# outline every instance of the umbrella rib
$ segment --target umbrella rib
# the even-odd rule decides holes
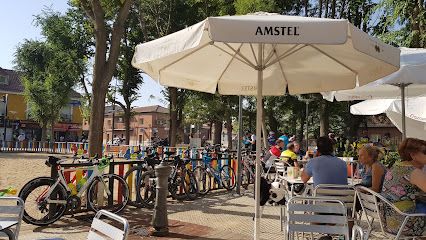
[[[254,68],[254,67],[242,59],[241,59],[236,56],[235,57],[235,59],[239,60],[241,63],[245,64],[250,67],[253,68]],[[233,55],[230,53],[226,51],[220,47],[214,44],[212,45],[214,46],[225,53],[231,56],[232,57],[235,56]]]
[[[275,55],[273,54],[277,51],[276,50],[275,48],[277,44],[273,44],[272,47],[272,49],[268,56],[265,60],[265,61],[263,62],[268,63],[270,59]]]
[[[197,49],[194,51],[192,51],[179,58],[172,62],[166,65],[160,69],[159,70],[160,75],[162,71],[173,65],[189,56],[195,53],[209,45],[213,44],[212,40],[211,42],[208,42],[202,45]]]
[[[256,67],[258,66],[255,66],[252,62],[239,52],[238,52],[231,46],[227,43],[224,42],[224,45],[228,46],[232,51],[236,52],[239,56],[245,60],[247,64],[248,64],[254,69],[258,68]]]
[[[337,59],[331,56],[327,53],[315,46],[310,44],[309,46],[313,48],[323,54],[344,67],[357,75],[359,74],[353,69],[348,66]]]
[[[266,64],[264,68],[265,69],[276,63],[289,56],[309,45],[304,44],[302,45],[297,44],[288,50],[284,53],[279,56],[276,60]],[[302,46],[296,49],[295,48],[299,46]]]
[[[221,74],[218,80],[218,84],[219,82],[222,78],[224,74],[227,70],[234,59],[236,58],[237,52],[235,52],[232,56],[232,57],[225,68],[224,69]],[[243,44],[242,42],[237,50],[239,52]]]
[[[280,67],[281,73],[282,71],[283,78],[286,83],[287,86],[288,84],[288,83],[284,70],[281,62],[279,60],[278,63]],[[275,55],[277,58],[278,60],[278,55],[275,51]]]
[[[250,42],[250,47],[254,58],[256,63],[257,66],[258,64],[258,60],[255,53],[253,46],[252,42],[251,44]]]

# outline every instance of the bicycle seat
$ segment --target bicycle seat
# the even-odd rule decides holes
[[[47,161],[45,163],[46,165],[50,167],[50,166],[54,165],[58,165],[58,162],[61,160],[58,158],[53,156],[49,156]]]
[[[173,152],[167,151],[163,153],[168,157],[169,157],[175,154],[177,152]]]

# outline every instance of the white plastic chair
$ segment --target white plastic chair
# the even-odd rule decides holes
[[[422,217],[426,218],[426,214],[420,213],[405,213],[400,210],[392,203],[378,193],[368,188],[360,186],[356,186],[355,189],[363,211],[366,216],[368,225],[368,229],[366,235],[366,239],[368,239],[371,232],[372,232],[374,220],[377,219],[380,225],[382,233],[388,236],[392,236],[396,240],[401,238],[404,228],[410,218],[417,217]],[[399,227],[397,234],[393,234],[386,231],[383,224],[385,222],[382,218],[382,212],[384,204],[388,206],[397,213],[405,217],[402,223]],[[412,239],[414,236],[407,236],[403,237]]]
[[[326,184],[320,184],[315,187],[314,191],[313,196],[318,197],[326,197],[342,201],[345,205],[353,220],[355,220],[355,203],[356,197],[355,188],[352,186],[348,185]]]
[[[24,211],[24,202],[21,198],[17,197],[0,197],[0,222],[11,224],[9,223],[16,223],[11,227],[4,232],[0,231],[0,237],[8,237],[12,239],[18,239],[21,224]]]
[[[123,240],[127,239],[129,231],[129,224],[127,220],[113,213],[104,210],[100,210],[95,216],[92,223],[91,228],[88,235],[87,240]],[[102,215],[109,219],[122,224],[123,225],[122,230],[100,219]]]
[[[286,238],[291,240],[299,233],[310,233],[311,235],[315,233],[320,234],[332,234],[343,235],[345,239],[349,239],[349,231],[346,206],[342,201],[329,198],[319,197],[301,197],[297,196],[290,199],[287,204],[287,215]]]

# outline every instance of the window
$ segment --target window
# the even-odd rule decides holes
[[[60,117],[61,115],[61,120],[64,122],[72,122],[72,106],[70,105],[66,105],[68,106],[64,106],[61,110]]]
[[[110,127],[112,124],[112,120],[108,120],[107,122]]]
[[[139,124],[143,125],[144,123],[144,119],[142,118],[139,119]]]
[[[118,117],[118,121],[116,122],[120,123],[123,123],[124,122],[123,117]]]
[[[0,75],[0,84],[5,85],[9,84],[8,83],[8,76]]]

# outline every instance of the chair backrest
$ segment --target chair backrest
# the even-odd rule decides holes
[[[287,170],[287,166],[288,167],[290,166],[285,162],[281,160],[277,159],[276,158],[274,165],[275,165],[275,169],[278,175],[279,174],[283,176],[285,176]]]
[[[127,220],[113,213],[104,210],[100,210],[95,216],[92,223],[87,239],[90,240],[123,240],[127,239],[128,234],[129,230],[129,224]],[[114,226],[102,220],[101,221],[101,216],[104,216],[110,220],[113,220],[123,225],[121,229]]]
[[[395,239],[399,239],[402,234],[406,224],[410,218],[415,217],[421,217],[426,218],[426,213],[407,213],[403,212],[399,209],[392,203],[380,194],[368,188],[360,186],[356,186],[356,193],[359,199],[360,199],[360,203],[364,213],[365,213],[368,221],[369,229],[372,229],[372,224],[374,219],[378,219],[383,233],[392,234],[384,230],[384,220],[382,217],[382,212],[384,209],[391,210],[398,214],[402,217],[403,221],[400,225],[397,233]]]
[[[10,229],[13,233],[15,237],[15,239],[18,239],[21,223],[24,211],[24,202],[21,198],[17,197],[0,197],[0,221],[12,221],[12,222],[16,221],[18,223]],[[0,232],[0,236],[2,236],[1,234]]]
[[[352,215],[352,217],[354,217],[355,211],[354,212],[355,206],[355,201],[356,197],[355,188],[352,186],[347,185],[325,184],[320,184],[315,187],[314,191],[313,196],[320,197],[326,197],[342,201],[345,205],[346,207]]]
[[[287,204],[287,239],[294,239],[294,233],[300,232],[307,233],[336,234],[345,236],[345,239],[349,239],[349,231],[346,205],[341,201],[330,198],[318,197],[292,197]]]

